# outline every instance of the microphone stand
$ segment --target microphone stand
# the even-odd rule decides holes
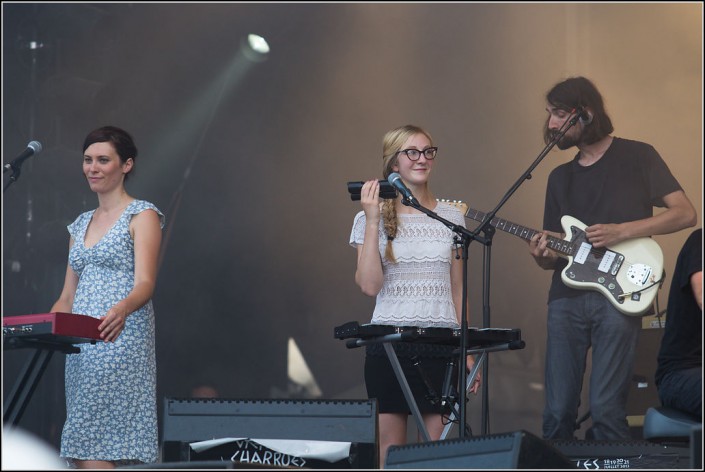
[[[529,167],[511,187],[505,194],[495,208],[487,214],[483,221],[471,232],[474,236],[483,230],[487,241],[484,245],[483,262],[483,328],[491,327],[490,318],[490,293],[489,289],[490,283],[490,266],[492,237],[496,229],[491,224],[496,214],[515,192],[525,180],[531,179],[531,173],[548,153],[577,122],[581,113],[575,109],[570,112],[574,115],[568,120],[564,124],[551,142],[547,144]],[[488,398],[489,358],[486,358],[483,367],[483,380],[482,390],[483,394],[482,413],[482,434],[489,434]]]
[[[10,174],[9,179],[4,186],[3,193],[8,189],[10,185],[16,181],[19,177],[21,172],[21,165],[15,165],[13,160],[12,163],[5,165],[3,173],[5,173],[9,170],[12,170],[12,174]]]
[[[4,165],[3,170],[3,174],[11,170],[12,172],[9,177],[8,182],[4,185],[3,194],[10,185],[19,179],[21,172],[21,167],[23,163],[27,158],[27,156],[21,156],[14,159],[9,163]]]
[[[539,155],[529,167],[502,198],[498,204],[474,230],[470,231],[443,218],[434,212],[422,206],[417,200],[402,196],[402,204],[413,207],[443,224],[456,234],[456,243],[462,247],[461,255],[463,267],[461,331],[460,350],[458,366],[458,391],[463,393],[459,395],[459,438],[464,438],[466,430],[466,381],[467,377],[466,366],[468,324],[467,319],[467,297],[468,251],[471,241],[477,241],[485,246],[485,256],[483,262],[483,328],[488,328],[490,324],[489,293],[490,269],[490,248],[495,230],[490,224],[497,212],[516,191],[523,182],[531,178],[531,173],[538,165],[552,148],[556,145],[569,129],[577,123],[580,114],[573,110],[574,116],[564,123],[565,129],[561,128],[552,141],[543,149]],[[488,409],[488,359],[485,359],[484,371],[482,417],[483,426],[482,431],[483,435],[488,433],[489,420]],[[479,232],[484,232],[485,236],[479,236]]]
[[[441,217],[431,210],[424,207],[416,200],[411,200],[406,197],[402,197],[402,204],[413,207],[443,224],[456,234],[455,242],[462,247],[462,262],[463,266],[461,332],[460,343],[460,350],[458,366],[458,384],[463,387],[457,390],[462,393],[459,400],[460,413],[459,416],[459,438],[465,437],[466,413],[466,393],[465,386],[467,382],[466,361],[468,324],[467,319],[467,298],[468,249],[471,241],[477,240],[484,244],[488,244],[487,240],[468,230],[462,226],[453,223]]]

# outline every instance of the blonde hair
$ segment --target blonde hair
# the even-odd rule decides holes
[[[409,139],[415,135],[422,134],[426,136],[433,146],[433,140],[431,136],[428,132],[417,126],[411,125],[405,125],[389,131],[384,135],[383,142],[383,175],[385,179],[393,172],[393,168],[398,162],[398,153]],[[396,199],[384,199],[381,210],[384,229],[387,239],[387,243],[385,253],[385,258],[394,263],[397,262],[393,253],[392,242],[397,235],[399,221],[396,210]]]

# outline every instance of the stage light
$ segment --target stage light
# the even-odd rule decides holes
[[[253,50],[261,54],[269,54],[270,48],[266,40],[262,37],[258,35],[254,34],[247,35],[248,43]]]
[[[258,62],[265,60],[270,51],[270,47],[267,41],[261,36],[254,34],[248,34],[245,41],[242,44],[242,50],[244,55],[251,61]]]

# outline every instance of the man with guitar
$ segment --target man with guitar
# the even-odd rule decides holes
[[[641,320],[639,315],[648,314],[652,305],[631,312],[625,308],[631,300],[638,301],[662,282],[662,267],[657,264],[630,263],[628,254],[617,266],[613,262],[620,259],[620,251],[611,249],[654,235],[671,233],[696,225],[696,212],[682,188],[656,150],[649,144],[612,136],[613,126],[604,106],[602,96],[592,82],[583,77],[573,77],[556,84],[546,95],[548,116],[544,125],[544,139],[548,145],[573,122],[555,146],[563,150],[576,146],[579,151],[570,162],[557,166],[549,175],[546,192],[543,231],[533,235],[529,241],[530,253],[541,268],[554,271],[548,298],[547,341],[545,372],[545,404],[543,416],[543,438],[548,439],[573,439],[574,435],[588,350],[592,347],[592,369],[589,388],[589,405],[593,424],[585,436],[598,440],[630,438],[626,414],[626,403]],[[608,295],[617,283],[613,277],[625,264],[629,267],[628,278],[642,287],[612,297]],[[582,237],[567,257],[549,244],[555,238],[574,241],[579,233]],[[599,263],[595,265],[596,278],[581,283],[583,264],[592,260],[597,252]],[[666,208],[654,216],[653,206]]]

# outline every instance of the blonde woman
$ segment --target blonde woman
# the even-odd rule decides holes
[[[365,181],[361,191],[362,210],[355,217],[349,244],[357,249],[356,283],[367,296],[377,297],[371,323],[383,325],[460,328],[462,288],[462,261],[455,257],[453,232],[444,225],[416,209],[402,204],[401,197],[380,201],[378,179]],[[459,209],[449,204],[437,201],[429,187],[429,180],[438,150],[428,132],[416,126],[407,125],[386,132],[383,142],[383,174],[385,178],[395,171],[422,206],[432,210],[445,219],[459,225],[464,225],[464,216]],[[394,348],[423,418],[431,440],[438,440],[444,428],[442,409],[438,398],[431,398],[427,380],[435,394],[440,394],[448,361],[453,358],[451,346],[416,343],[394,343]],[[388,447],[406,444],[408,418],[410,410],[382,345],[374,344],[366,347],[365,378],[368,397],[378,399],[379,418],[380,468],[384,464]],[[479,375],[470,390],[476,394],[480,384]],[[468,367],[472,368],[473,360],[468,357]]]

